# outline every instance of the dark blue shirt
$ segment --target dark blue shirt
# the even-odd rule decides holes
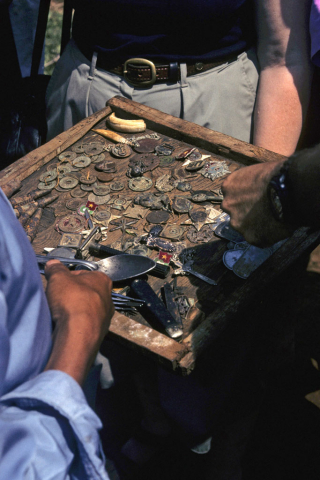
[[[75,10],[73,29],[73,37],[80,48],[84,47],[106,53],[111,65],[117,65],[132,57],[143,57],[159,63],[177,62],[194,63],[198,61],[214,61],[231,54],[238,54],[253,45],[255,38],[253,7],[252,0],[77,0]]]

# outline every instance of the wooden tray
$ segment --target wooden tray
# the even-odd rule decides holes
[[[177,281],[178,285],[184,288],[184,293],[195,300],[197,307],[197,314],[184,324],[184,334],[179,343],[157,330],[154,325],[149,325],[147,320],[137,316],[130,318],[117,312],[112,320],[109,337],[153,359],[163,366],[183,375],[190,373],[194,367],[196,359],[235,319],[238,311],[257,301],[263,294],[266,288],[303,256],[308,254],[320,241],[320,232],[311,232],[305,228],[297,230],[285,244],[246,280],[242,280],[226,269],[222,262],[222,256],[226,248],[226,241],[214,237],[209,243],[196,245],[184,240],[188,247],[196,248],[195,270],[217,280],[218,286],[211,286],[192,276],[180,276]],[[15,181],[23,182],[18,196],[29,192],[37,187],[39,177],[49,166],[58,164],[57,156],[76,143],[88,143],[94,141],[110,143],[92,131],[93,128],[106,128],[106,117],[112,112],[123,118],[143,118],[147,125],[147,133],[156,132],[162,137],[162,142],[168,142],[180,147],[197,146],[202,153],[227,162],[231,172],[244,165],[268,161],[275,161],[284,158],[277,154],[183,120],[171,116],[121,97],[114,97],[107,103],[107,107],[87,118],[41,147],[35,150],[0,172],[0,186],[4,187]],[[38,233],[32,244],[36,253],[43,253],[43,247],[56,247],[60,239],[60,235],[55,229],[57,218],[70,213],[64,205],[70,197],[70,192],[59,194],[59,199],[49,206],[45,208]],[[192,182],[193,190],[209,190],[220,186],[224,179],[210,180],[200,175]],[[117,164],[116,178],[124,180],[129,158],[117,159],[112,158]],[[148,282],[158,294],[164,281],[171,281],[171,273],[166,280],[159,279],[149,276]],[[155,178],[171,170],[159,168],[144,175]],[[110,245],[122,235],[120,231],[109,233],[106,244]],[[187,219],[187,215],[174,215],[173,222],[180,223]],[[133,198],[138,194],[127,189],[120,193]],[[188,194],[174,190],[171,196]],[[94,171],[93,165],[83,170]],[[156,257],[159,252],[153,251],[152,258]],[[176,162],[175,167],[179,168],[181,163]],[[138,224],[143,225],[146,220],[141,220]],[[154,187],[149,192],[157,192]]]

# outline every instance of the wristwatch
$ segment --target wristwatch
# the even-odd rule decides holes
[[[287,160],[283,165],[279,173],[272,178],[269,183],[268,188],[268,196],[272,213],[275,219],[279,222],[289,224],[289,225],[294,224],[294,208],[293,203],[290,192],[290,183],[288,177],[288,172],[290,165],[290,160]]]

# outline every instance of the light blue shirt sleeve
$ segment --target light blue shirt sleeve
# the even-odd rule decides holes
[[[104,467],[104,458],[97,431],[101,426],[101,422],[88,405],[82,390],[78,384],[68,375],[60,371],[51,370],[42,373],[33,379],[26,382],[0,399],[0,479],[31,480],[39,479],[43,480],[84,479],[109,479]]]
[[[0,480],[60,480],[109,479],[104,467],[104,459],[98,433],[102,423],[88,405],[82,389],[74,379],[62,371],[52,370],[43,372],[51,352],[51,318],[34,253],[32,248],[8,201],[0,189],[0,385]]]

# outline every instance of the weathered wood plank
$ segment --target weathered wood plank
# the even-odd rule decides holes
[[[205,149],[213,153],[220,154],[227,158],[238,161],[246,165],[262,162],[271,161],[277,161],[287,158],[283,156],[270,151],[236,139],[227,135],[200,126],[194,123],[171,116],[160,111],[116,95],[106,103],[120,116],[124,112],[143,119],[147,122],[147,127],[155,131],[192,144]]]
[[[115,339],[119,342],[135,350],[139,350],[143,354],[159,363],[165,367],[183,374],[188,373],[180,366],[179,361],[187,352],[187,347],[179,343],[149,327],[141,324],[115,311],[109,330],[109,337]]]
[[[264,263],[261,267],[251,274],[249,278],[226,299],[224,303],[220,306],[201,323],[183,342],[191,352],[180,364],[185,368],[190,368],[196,360],[196,359],[209,345],[213,343],[235,317],[240,308],[244,308],[257,299],[257,296],[263,294],[264,289],[274,281],[283,272],[300,257],[315,248],[320,243],[320,232],[318,231],[311,234],[307,228],[303,228],[296,231],[292,238],[290,239]]]
[[[0,187],[2,187],[14,180],[20,182],[26,178],[76,142],[78,140],[106,116],[111,113],[110,107],[106,107],[90,116],[56,137],[50,141],[29,153],[4,169],[0,173]]]

